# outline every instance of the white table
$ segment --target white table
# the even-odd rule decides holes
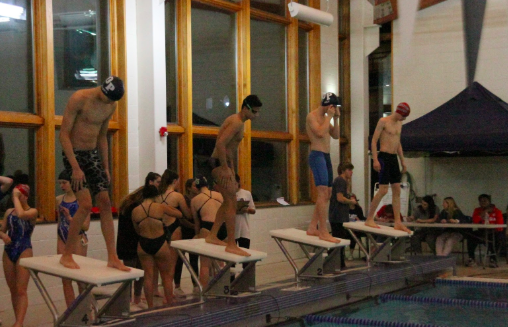
[[[470,224],[450,223],[441,223],[439,222],[433,223],[404,222],[403,223],[404,225],[411,228],[420,228],[449,229],[471,229],[472,231],[477,230],[484,229],[484,239],[487,249],[485,252],[483,263],[483,267],[486,268],[486,263],[488,256],[488,252],[489,236],[492,235],[492,241],[494,252],[493,256],[496,254],[495,243],[495,233],[496,229],[501,228],[505,229],[507,226],[507,224],[476,224],[468,223]],[[393,223],[378,223],[380,224],[393,225]]]
[[[300,282],[300,277],[307,278],[334,278],[342,275],[340,264],[340,248],[350,245],[350,241],[346,239],[339,239],[341,243],[336,243],[322,240],[317,236],[306,235],[306,231],[292,228],[287,229],[271,230],[270,233],[271,236],[279,246],[293,268],[295,272],[295,280],[297,284]],[[298,244],[308,259],[307,263],[299,270],[294,260],[282,242],[285,241]],[[314,254],[312,256],[304,246],[309,246],[315,248]],[[325,250],[333,250],[324,260],[323,254]]]
[[[61,255],[51,255],[20,259],[20,265],[28,270],[52,314],[54,319],[54,326],[87,326],[110,319],[125,319],[130,317],[130,290],[131,282],[144,276],[144,271],[132,268],[130,273],[107,267],[107,262],[73,254],[73,258],[81,269],[72,269],[66,268],[60,264]],[[85,289],[77,297],[67,310],[60,315],[43,283],[39,277],[39,273],[42,273],[86,284]],[[104,305],[99,309],[91,293],[93,288],[116,283],[121,283],[118,289]]]

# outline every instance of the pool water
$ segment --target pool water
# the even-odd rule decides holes
[[[492,326],[508,326],[508,287],[483,287],[479,285],[472,286],[450,285],[437,285],[427,284],[416,287],[402,290],[395,293],[396,295],[442,299],[452,299],[490,302],[490,306],[502,305],[506,308],[478,307],[474,302],[470,305],[458,304],[443,304],[435,303],[431,300],[426,303],[393,300],[389,300],[385,302],[375,299],[364,301],[317,314],[317,316],[329,316],[364,319],[396,323],[423,324],[438,326],[463,327]],[[332,326],[364,326],[360,324],[306,323],[307,326],[325,327]]]

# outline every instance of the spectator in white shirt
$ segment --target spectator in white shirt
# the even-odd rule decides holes
[[[254,213],[255,215],[256,211],[251,192],[247,190],[241,188],[240,179],[239,175],[237,173],[235,177],[237,184],[237,191],[236,195],[238,203],[237,207],[235,227],[235,239],[238,246],[243,248],[250,249],[250,238],[249,215]],[[244,264],[245,269],[246,264]]]

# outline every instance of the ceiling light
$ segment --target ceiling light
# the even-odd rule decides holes
[[[19,6],[12,5],[0,2],[0,16],[14,18],[12,19],[17,19],[26,20],[26,12],[24,8]]]

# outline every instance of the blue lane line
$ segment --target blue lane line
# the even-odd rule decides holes
[[[305,319],[307,323],[324,323],[345,324],[349,324],[357,326],[366,326],[389,327],[440,327],[440,326],[429,324],[416,323],[406,322],[401,322],[383,321],[370,319],[358,318],[340,317],[334,316],[312,315],[306,315]]]
[[[455,306],[466,306],[478,308],[489,308],[508,309],[508,303],[504,302],[485,301],[475,300],[456,299],[444,298],[425,297],[415,296],[409,296],[393,294],[383,294],[378,297],[382,302],[393,301],[415,302],[418,303],[432,303]]]

